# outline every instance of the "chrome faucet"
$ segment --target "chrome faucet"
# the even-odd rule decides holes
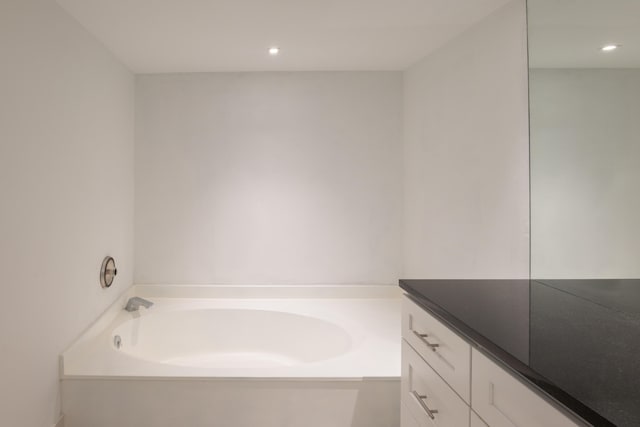
[[[140,307],[141,306],[142,306],[148,309],[149,308],[153,305],[153,302],[144,299],[139,297],[133,297],[128,300],[128,301],[125,307],[125,311],[131,312],[138,311]]]

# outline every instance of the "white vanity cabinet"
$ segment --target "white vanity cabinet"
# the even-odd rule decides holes
[[[404,298],[402,313],[402,372],[401,399],[403,407],[402,427],[468,427],[470,422],[470,379],[471,345],[408,298]]]
[[[453,390],[413,349],[407,342],[403,342],[402,353],[402,402],[419,426],[455,427],[468,425],[469,419],[469,407]]]
[[[470,426],[471,427],[488,427],[487,425],[475,412],[471,411]]]
[[[578,427],[579,425],[571,420],[518,380],[480,352],[474,349],[472,353],[472,375],[471,379],[474,410],[481,415],[491,427],[532,427],[543,426],[566,427]]]
[[[403,301],[402,312],[402,334],[404,339],[437,374],[468,404],[470,403],[470,383],[471,345],[450,329],[437,320],[414,302],[405,297]]]
[[[574,427],[582,425],[573,421],[483,354],[471,346],[468,342],[406,296],[403,301],[402,324],[402,375],[401,379],[402,427]]]

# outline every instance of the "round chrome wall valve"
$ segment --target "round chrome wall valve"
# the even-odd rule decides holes
[[[102,288],[107,288],[111,286],[117,273],[117,270],[115,266],[115,262],[113,258],[108,256],[103,260],[100,272],[100,281]]]

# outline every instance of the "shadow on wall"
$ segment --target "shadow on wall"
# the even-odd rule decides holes
[[[400,423],[400,378],[385,380],[294,380],[248,379],[226,380],[207,379],[147,380],[63,380],[63,406],[66,427],[111,427],[117,425],[123,427],[173,427],[177,425],[186,425],[192,427],[254,427],[258,425],[264,427],[398,427]]]

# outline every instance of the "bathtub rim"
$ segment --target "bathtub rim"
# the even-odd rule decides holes
[[[115,320],[122,311],[130,297],[137,296],[145,298],[207,299],[396,299],[400,300],[403,293],[397,285],[271,285],[202,285],[134,284],[120,294],[111,305],[72,342],[59,356],[59,376],[60,380],[128,380],[187,380],[210,381],[237,380],[282,381],[326,381],[397,380],[400,375],[308,376],[223,376],[218,377],[183,375],[166,376],[162,375],[146,375],[142,376],[128,375],[106,375],[66,374],[65,369],[65,355],[82,343],[93,340],[103,333]]]

